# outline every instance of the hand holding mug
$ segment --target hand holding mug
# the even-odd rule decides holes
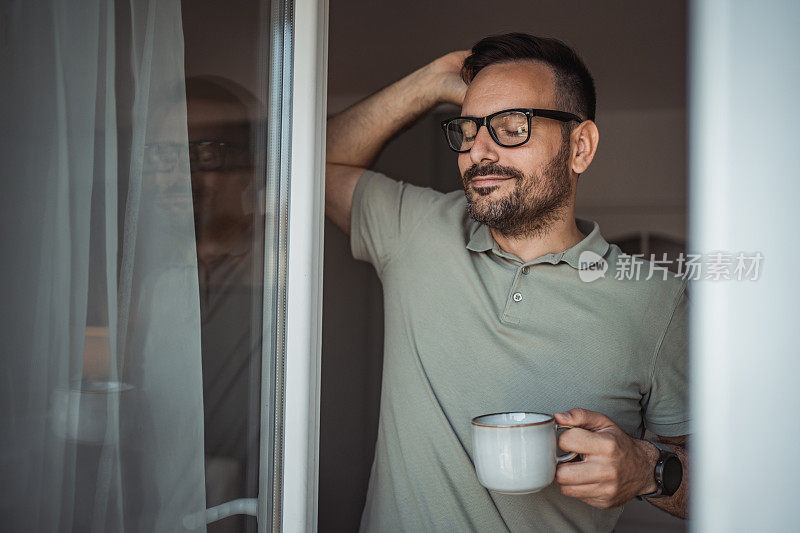
[[[598,412],[575,408],[563,413],[555,413],[555,420],[561,424],[571,424],[573,428],[562,433],[558,439],[559,448],[583,454],[583,460],[576,463],[558,465],[555,477],[562,494],[579,499],[592,506],[604,509],[625,505],[637,495],[652,492],[656,488],[653,474],[655,462],[651,455],[650,445],[644,441],[631,438],[606,416]]]

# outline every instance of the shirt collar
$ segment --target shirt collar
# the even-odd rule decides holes
[[[610,244],[600,235],[599,225],[593,221],[576,218],[576,225],[581,232],[586,235],[584,239],[572,247],[562,252],[546,254],[527,263],[534,264],[545,262],[556,264],[562,261],[577,269],[586,268],[592,264],[584,260],[585,264],[581,265],[580,257],[583,252],[590,251],[602,258],[606,255]],[[481,252],[491,251],[497,255],[521,264],[521,260],[515,256],[501,249],[494,239],[488,227],[482,223],[476,225],[473,229],[467,247],[470,251]]]

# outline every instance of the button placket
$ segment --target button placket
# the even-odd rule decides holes
[[[524,279],[528,277],[530,270],[527,266],[517,269],[508,294],[502,320],[509,323],[518,324],[525,313],[523,310],[525,295],[522,287]]]

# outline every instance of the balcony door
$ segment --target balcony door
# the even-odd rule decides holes
[[[231,531],[306,530],[315,528],[321,295],[326,2],[278,0],[83,0],[65,5],[12,1],[1,6],[0,54],[6,72],[0,85],[4,119],[0,127],[3,150],[0,196],[2,282],[2,439],[2,522],[12,531]]]

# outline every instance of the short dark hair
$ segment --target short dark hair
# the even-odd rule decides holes
[[[539,37],[522,33],[510,33],[483,38],[471,48],[472,54],[465,59],[460,75],[466,84],[470,84],[480,70],[492,64],[525,60],[539,61],[549,66],[554,73],[556,98],[555,104],[562,110],[573,113],[584,119],[595,120],[596,95],[594,81],[588,69],[576,52],[562,41],[552,38]]]

